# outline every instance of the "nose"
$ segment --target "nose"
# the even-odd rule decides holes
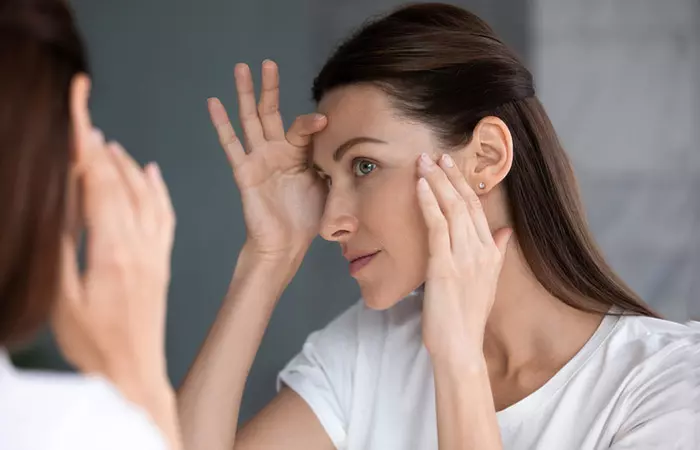
[[[354,202],[350,196],[332,188],[327,197],[325,207],[324,213],[321,220],[320,235],[325,239],[329,241],[341,242],[347,242],[357,231],[359,223],[355,213]]]

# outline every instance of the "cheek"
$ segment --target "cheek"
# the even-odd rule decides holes
[[[403,174],[403,173],[385,177],[378,183],[368,184],[365,192],[362,192],[362,205],[361,220],[368,230],[385,244],[391,241],[423,242],[427,236],[425,224],[417,200],[416,187],[417,179],[414,174]]]
[[[373,241],[383,249],[382,261],[376,272],[365,284],[361,283],[364,297],[369,306],[378,309],[383,309],[391,306],[424,282],[427,264],[428,251],[427,246],[427,230],[417,200],[414,175],[405,177],[395,177],[374,188],[371,195],[365,200],[361,220],[366,232],[371,234]]]

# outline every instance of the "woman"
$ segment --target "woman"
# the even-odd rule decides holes
[[[164,322],[174,221],[169,195],[155,164],[141,169],[117,143],[105,143],[102,134],[93,128],[88,107],[90,83],[84,48],[66,3],[58,0],[3,0],[0,4],[0,136],[0,350],[0,447],[4,450],[47,449],[181,449],[174,393],[167,377],[164,353]],[[15,370],[4,348],[21,345],[46,323],[50,322],[62,352],[83,374],[75,375]],[[86,233],[86,269],[80,274],[77,262],[77,241],[83,229]]]
[[[240,64],[235,71],[244,140],[239,142],[219,100],[210,99],[210,112],[241,192],[248,237],[239,257],[227,299],[179,395],[184,440],[192,448],[225,449],[519,449],[688,449],[697,448],[700,338],[687,326],[661,320],[608,268],[588,231],[570,164],[535,93],[530,73],[482,20],[455,6],[427,4],[404,7],[363,27],[333,53],[313,84],[319,114],[298,118],[285,137],[278,109],[278,72],[273,62],[263,62],[262,95],[256,108],[249,68]],[[363,300],[310,338],[281,374],[279,395],[238,432],[235,428],[245,379],[276,301],[295,273],[318,230],[325,239],[338,242],[361,289]]]

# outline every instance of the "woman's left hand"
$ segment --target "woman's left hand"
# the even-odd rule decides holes
[[[479,198],[447,153],[441,157],[438,165],[425,153],[419,160],[418,200],[428,229],[429,258],[426,279],[423,312],[423,340],[432,358],[447,361],[462,360],[466,357],[483,357],[483,341],[486,323],[495,299],[497,283],[512,230],[508,228],[501,229],[492,234]]]

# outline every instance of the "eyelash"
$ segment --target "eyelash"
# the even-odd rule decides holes
[[[351,171],[355,177],[360,178],[366,177],[376,170],[377,164],[369,159],[363,158],[354,158],[351,163]],[[368,173],[364,174],[358,174],[357,170],[359,169],[359,165],[363,163],[368,163],[373,167]],[[320,178],[329,186],[331,186],[332,182],[330,177],[324,174]]]

